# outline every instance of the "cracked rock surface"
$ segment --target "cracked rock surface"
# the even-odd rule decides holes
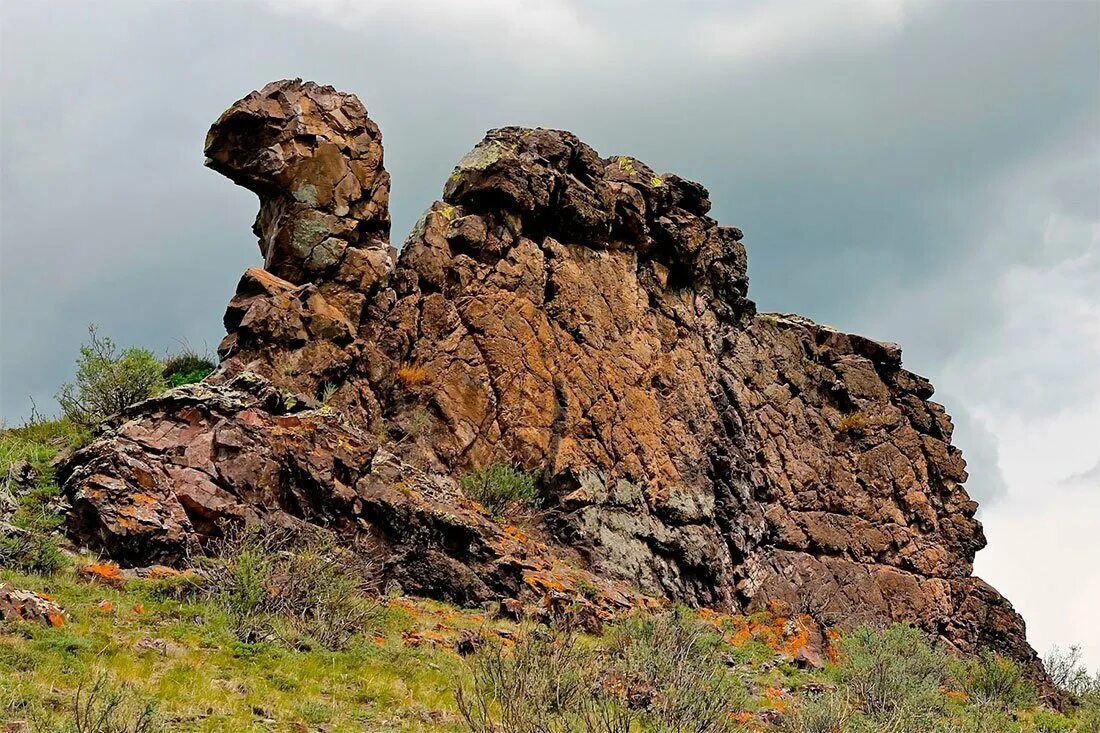
[[[989,645],[1044,673],[1009,602],[971,573],[974,555],[985,543],[960,452],[950,444],[952,425],[928,381],[902,368],[900,348],[834,330],[795,315],[757,314],[748,292],[742,232],[711,219],[704,187],[625,156],[604,158],[569,132],[511,127],[492,130],[459,164],[398,252],[389,242],[388,190],[379,130],[356,97],[308,81],[277,81],[235,103],[212,127],[205,146],[209,166],[257,194],[261,207],[254,226],[265,266],[246,271],[226,311],[220,368],[207,379],[129,408],[101,438],[69,459],[60,472],[73,507],[70,528],[76,538],[127,564],[179,563],[231,523],[250,520],[324,525],[365,543],[384,565],[386,576],[409,591],[471,604],[493,600],[546,605],[580,599],[601,613],[660,598],[731,610],[751,610],[778,603],[830,623],[906,621],[920,626],[965,653]],[[546,510],[519,520],[494,518],[460,491],[458,477],[500,460],[537,474]]]

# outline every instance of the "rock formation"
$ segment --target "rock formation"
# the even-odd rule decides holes
[[[234,521],[322,524],[355,539],[383,562],[386,576],[409,591],[469,603],[506,599],[511,605],[577,599],[603,610],[661,597],[734,611],[779,603],[825,621],[912,621],[966,653],[988,645],[1042,671],[1025,638],[1023,621],[994,589],[971,575],[973,556],[985,543],[948,418],[928,381],[901,368],[900,348],[820,326],[796,315],[758,314],[749,299],[742,232],[712,220],[705,188],[627,157],[604,158],[568,132],[510,127],[494,130],[461,160],[398,254],[389,244],[388,189],[379,130],[356,97],[300,80],[275,82],[235,103],[212,127],[206,145],[209,166],[258,194],[261,209],[254,225],[265,267],[246,271],[226,313],[220,368],[202,384],[178,388],[126,410],[103,436],[62,466],[75,537],[126,564],[178,563]],[[457,477],[500,460],[538,474],[545,509],[522,519],[496,519],[462,493]]]

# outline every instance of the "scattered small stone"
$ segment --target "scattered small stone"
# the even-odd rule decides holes
[[[2,583],[0,587],[0,618],[11,621],[19,620],[39,623],[48,626],[59,627],[64,625],[68,620],[68,615],[63,608],[47,595],[24,590],[17,589],[9,583]]]

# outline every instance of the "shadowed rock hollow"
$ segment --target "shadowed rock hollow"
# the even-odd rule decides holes
[[[265,266],[245,272],[226,313],[220,368],[202,384],[182,387],[128,409],[105,435],[62,465],[74,536],[126,563],[179,562],[234,520],[321,524],[363,542],[405,590],[467,603],[506,599],[517,604],[575,601],[610,610],[661,597],[737,611],[778,603],[830,623],[905,621],[917,624],[966,653],[988,645],[1039,669],[1021,619],[994,589],[971,575],[974,555],[985,544],[960,453],[950,442],[952,425],[928,381],[902,368],[899,347],[843,333],[794,315],[758,314],[748,296],[742,232],[712,220],[705,188],[627,157],[604,158],[568,132],[510,127],[493,130],[461,161],[398,253],[389,243],[388,190],[379,130],[355,96],[299,80],[273,83],[237,102],[213,125],[207,139],[208,166],[258,194],[261,207],[254,226]],[[499,460],[536,472],[547,510],[521,519],[497,520],[463,494],[455,478]]]

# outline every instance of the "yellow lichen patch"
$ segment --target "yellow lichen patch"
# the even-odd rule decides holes
[[[428,381],[428,373],[423,367],[413,364],[408,364],[400,367],[395,374],[398,381],[407,387],[413,387],[421,385]]]
[[[650,184],[654,187],[661,187],[664,183],[663,179],[659,176],[655,175],[650,178]]]
[[[155,497],[141,492],[136,492],[129,497],[134,503],[146,506],[152,506],[158,504],[159,500]]]

